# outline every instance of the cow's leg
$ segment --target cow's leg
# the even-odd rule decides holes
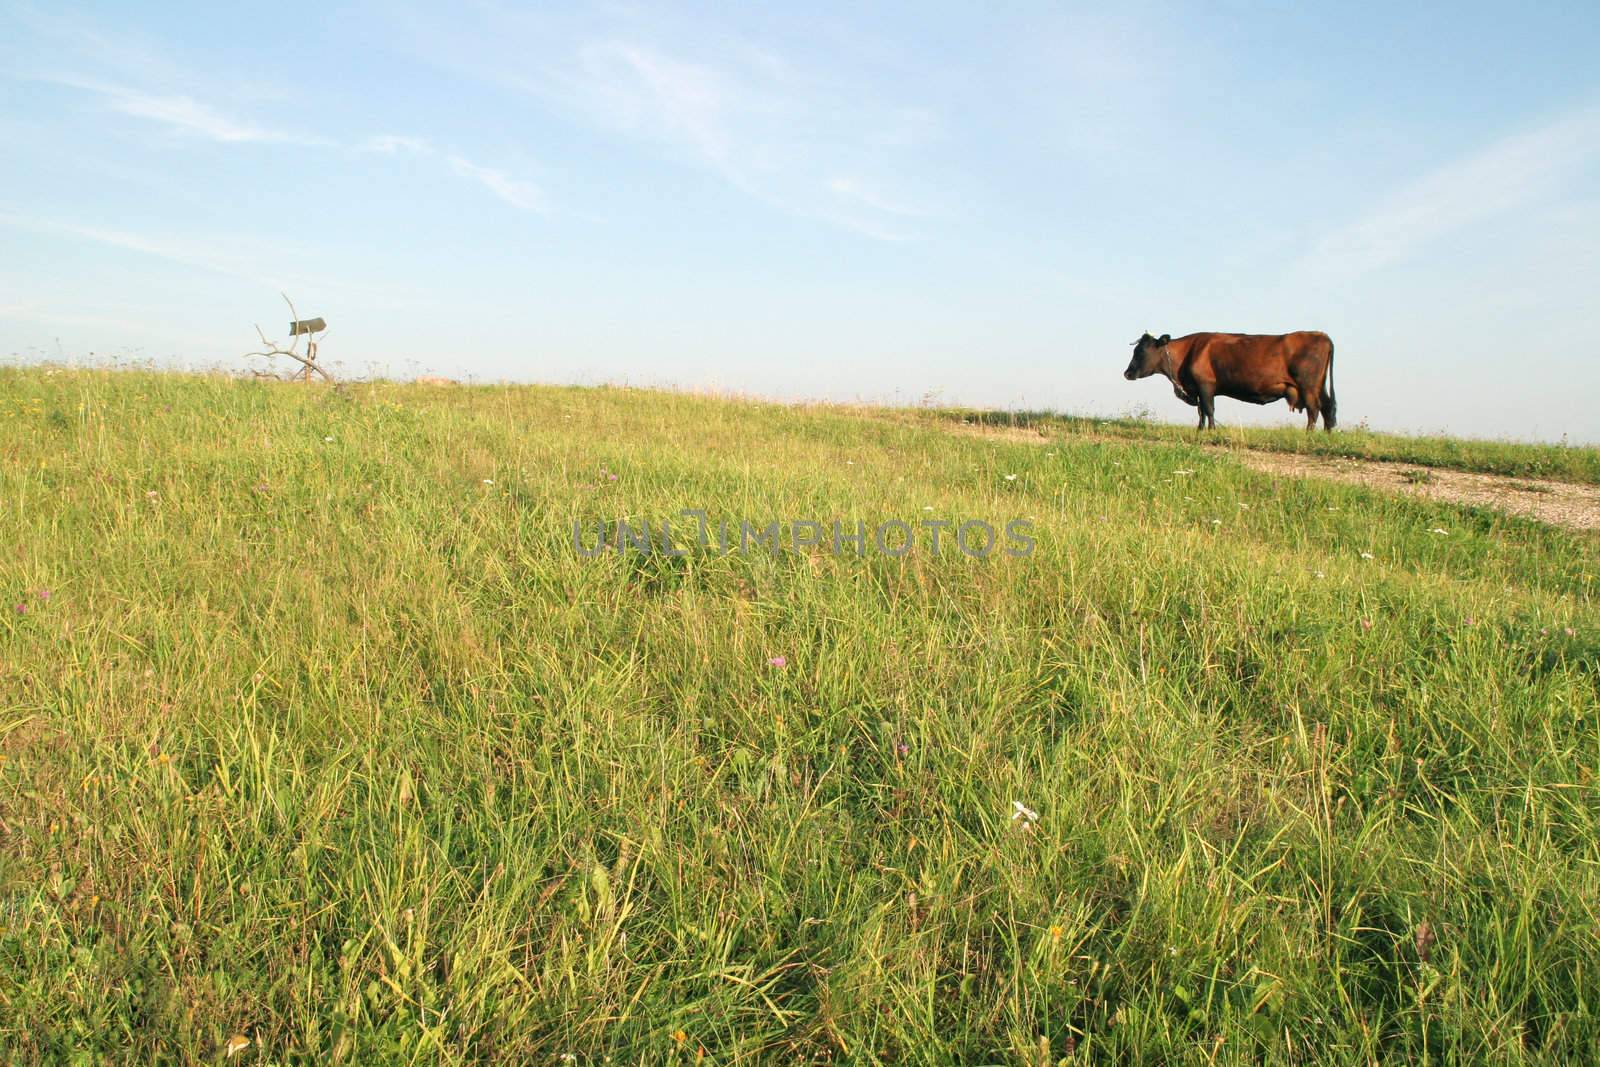
[[[1205,383],[1198,383],[1196,393],[1200,415],[1198,429],[1203,430],[1207,427],[1208,421],[1211,428],[1215,429],[1214,408],[1214,400],[1215,392],[1214,387]]]
[[[1293,384],[1289,386],[1291,396],[1298,392],[1308,421],[1306,428],[1308,432],[1314,429],[1322,408],[1322,395],[1319,381],[1306,377],[1304,370],[1297,367],[1298,377],[1293,379]]]

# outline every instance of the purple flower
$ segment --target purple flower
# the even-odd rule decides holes
[[[769,666],[780,669],[787,667],[787,657],[780,655],[772,657],[768,660]]]
[[[902,741],[896,744],[896,752],[901,758],[909,755],[910,749],[909,745]]]
[[[14,611],[19,616],[27,614],[27,605],[20,602],[14,605]]]
[[[49,600],[51,596],[51,591],[46,588],[37,591],[37,597],[42,601]]]
[[[1464,621],[1466,626],[1471,626],[1475,625],[1475,617],[1471,616],[1467,616]]]

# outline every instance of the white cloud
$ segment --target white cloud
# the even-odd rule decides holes
[[[150,93],[122,86],[69,77],[51,77],[52,82],[99,94],[113,110],[123,114],[164,124],[180,132],[223,143],[284,143],[310,145],[325,145],[330,143],[326,138],[267,127],[229,117],[210,105],[186,95]]]
[[[512,177],[500,170],[476,164],[458,155],[450,155],[447,160],[453,171],[459,175],[479,182],[502,200],[524,211],[543,211],[545,206],[543,197],[539,189],[530,182]]]
[[[920,207],[891,198],[858,179],[847,177],[836,177],[828,180],[827,187],[832,193],[843,200],[855,203],[885,214],[913,218],[927,217],[928,212]]]
[[[908,157],[937,136],[941,121],[931,108],[886,98],[878,84],[881,65],[857,59],[855,67],[801,62],[808,45],[832,54],[839,44],[814,25],[805,40],[786,40],[785,55],[718,22],[634,6],[608,5],[565,14],[480,7],[442,17],[411,8],[401,25],[418,57],[457,74],[523,93],[579,124],[615,135],[711,174],[747,196],[788,213],[827,222],[881,240],[908,240],[934,212],[906,209],[914,198],[897,188],[914,169]],[[837,175],[848,175],[843,190],[829,184]]]
[[[1589,107],[1527,131],[1508,136],[1477,153],[1441,167],[1396,190],[1366,216],[1323,237],[1304,266],[1311,271],[1353,276],[1409,258],[1429,243],[1467,227],[1552,198],[1585,167],[1600,158],[1600,108]]]
[[[187,95],[164,95],[75,77],[53,76],[47,81],[101,95],[116,112],[161,123],[176,130],[226,144],[269,143],[331,146],[338,144],[331,138],[270,128],[230,118],[214,108]],[[536,185],[495,168],[481,165],[454,153],[443,158],[456,174],[473,179],[502,200],[522,210],[545,210],[545,199]],[[356,151],[390,155],[439,155],[427,139],[413,135],[384,134],[368,136],[350,146]]]
[[[153,237],[124,230],[0,211],[0,228],[18,229],[50,236],[82,240],[143,254],[211,272],[244,279],[275,288],[296,288],[304,285],[305,279],[269,278],[263,262],[293,262],[306,256],[304,250],[284,249],[261,249],[257,254],[231,254],[221,250],[248,243],[238,240],[220,240],[190,241],[168,237]]]
[[[404,135],[376,135],[367,137],[357,146],[360,151],[372,152],[388,155],[394,155],[402,152],[416,154],[431,151],[430,143],[423,138]]]
[[[574,84],[588,110],[624,130],[688,144],[711,165],[731,167],[728,144],[729,104],[737,98],[752,103],[753,93],[735,93],[726,76],[709,67],[676,60],[642,44],[610,41],[586,45],[578,52],[582,75]]]

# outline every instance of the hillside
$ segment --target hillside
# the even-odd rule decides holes
[[[1600,783],[1600,582],[1594,537],[1495,512],[1261,472],[1186,433],[1041,425],[1046,444],[951,432],[961,417],[748,403],[637,390],[361,384],[341,390],[174,374],[0,370],[0,591],[0,1061],[220,1061],[235,1036],[236,1063],[717,1063],[1396,1062],[1564,1062],[1600,1043]],[[1440,443],[1469,469],[1600,482],[1595,452]],[[720,520],[867,528],[863,547],[718,550]],[[597,523],[671,524],[685,555],[593,550]],[[1000,531],[986,559],[949,542],[974,519]],[[917,538],[903,557],[878,548],[872,531],[897,519]],[[689,510],[705,513],[713,543],[695,546]],[[923,522],[949,520],[937,554]]]

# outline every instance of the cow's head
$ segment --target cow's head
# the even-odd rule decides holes
[[[1170,334],[1164,334],[1157,338],[1146,332],[1134,345],[1133,354],[1124,376],[1129,380],[1137,380],[1154,374],[1164,366],[1166,357],[1166,347],[1171,339]]]

